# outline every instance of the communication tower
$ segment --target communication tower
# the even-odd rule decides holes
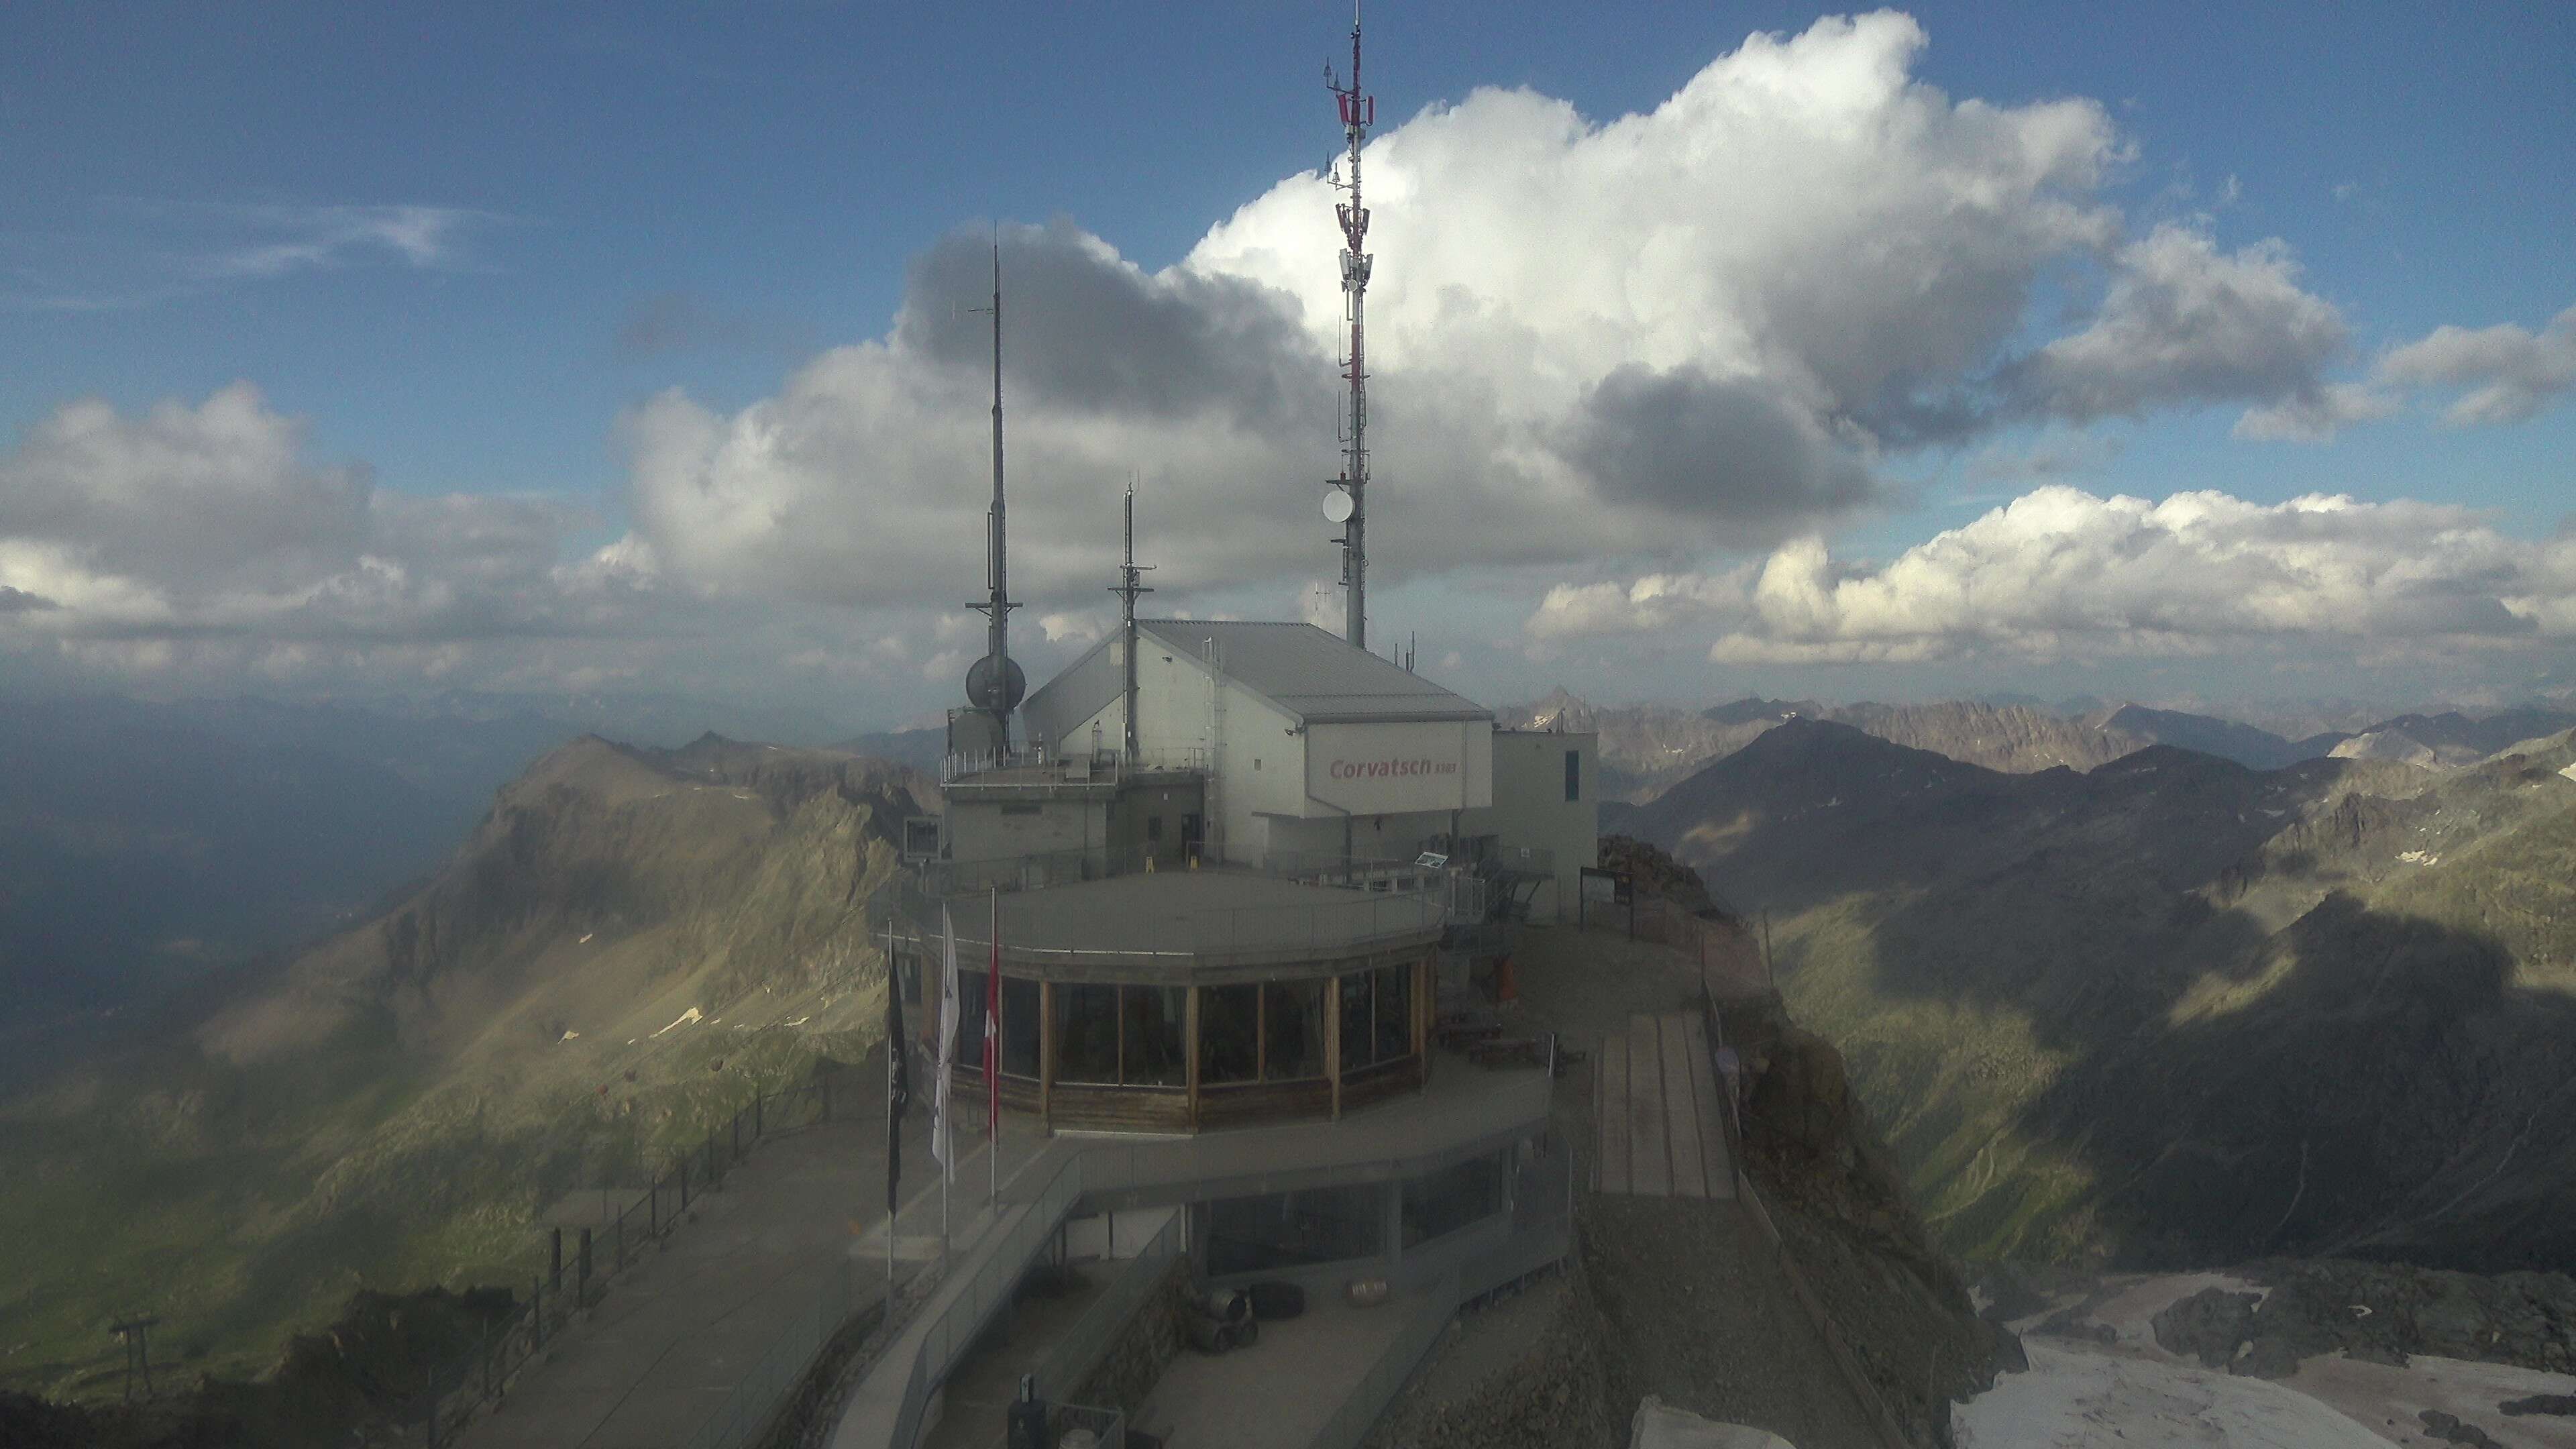
[[[1137,711],[1138,687],[1136,600],[1140,594],[1155,591],[1141,582],[1141,574],[1154,568],[1135,563],[1134,515],[1135,485],[1131,477],[1124,500],[1124,552],[1120,583],[1109,590],[1122,598],[1120,649],[1123,661],[1123,758],[1131,767],[1139,762]]]
[[[1355,0],[1350,70],[1346,86],[1326,64],[1326,86],[1336,97],[1346,142],[1347,182],[1333,167],[1331,182],[1349,194],[1336,208],[1345,244],[1338,257],[1349,336],[1344,375],[1349,385],[1348,412],[1343,433],[1344,468],[1323,501],[1325,518],[1344,527],[1344,534],[1333,541],[1342,546],[1342,582],[1346,589],[1346,640],[1355,647],[1366,648],[1366,488],[1368,477],[1364,301],[1373,259],[1363,250],[1369,218],[1361,187],[1362,150],[1367,130],[1374,122],[1374,99],[1361,88],[1361,12]]]
[[[991,410],[993,449],[993,495],[987,518],[988,599],[967,606],[988,615],[988,653],[971,667],[965,683],[970,704],[994,718],[996,754],[1009,753],[1011,714],[1026,695],[1025,671],[1008,654],[1007,616],[1018,604],[1007,599],[1007,574],[1002,386],[1002,302],[997,238],[993,246],[991,306],[989,310],[993,331],[993,401]]]

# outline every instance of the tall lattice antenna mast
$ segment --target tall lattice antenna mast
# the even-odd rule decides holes
[[[1123,658],[1123,757],[1130,766],[1138,763],[1139,749],[1137,718],[1138,686],[1136,600],[1140,594],[1155,591],[1141,583],[1141,574],[1153,568],[1136,564],[1134,519],[1135,485],[1132,476],[1124,500],[1124,552],[1120,584],[1110,589],[1122,599],[1121,651]]]
[[[1362,150],[1367,128],[1374,124],[1374,98],[1362,90],[1360,7],[1355,0],[1349,81],[1343,85],[1328,63],[1325,72],[1327,86],[1336,96],[1347,145],[1347,181],[1335,176],[1334,183],[1348,191],[1348,199],[1335,207],[1346,245],[1338,255],[1349,336],[1344,375],[1349,385],[1349,408],[1343,437],[1344,467],[1340,477],[1331,481],[1339,495],[1327,494],[1325,509],[1327,519],[1344,524],[1345,534],[1334,541],[1342,546],[1342,581],[1346,589],[1346,640],[1355,646],[1366,648],[1366,488],[1368,477],[1364,301],[1373,259],[1363,249],[1369,218],[1361,188]]]
[[[993,495],[987,518],[988,599],[967,606],[988,614],[988,654],[971,667],[966,683],[970,704],[994,716],[998,750],[1009,751],[1011,713],[1025,695],[1025,672],[1008,655],[1007,613],[1020,605],[1007,599],[1007,573],[1002,390],[1002,305],[997,236],[993,246],[991,306],[989,310],[993,331]]]

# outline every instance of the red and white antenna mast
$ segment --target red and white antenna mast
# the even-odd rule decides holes
[[[1373,259],[1363,248],[1370,215],[1363,203],[1361,183],[1362,151],[1367,129],[1374,123],[1374,99],[1361,89],[1361,12],[1355,0],[1348,84],[1341,83],[1328,63],[1325,72],[1327,86],[1336,96],[1347,145],[1347,181],[1336,174],[1330,179],[1349,194],[1336,209],[1345,244],[1338,257],[1349,333],[1344,375],[1349,385],[1349,411],[1343,435],[1344,469],[1324,503],[1326,518],[1345,525],[1345,534],[1334,541],[1342,546],[1342,581],[1346,589],[1346,640],[1357,647],[1366,648],[1365,492],[1368,478],[1364,301]]]

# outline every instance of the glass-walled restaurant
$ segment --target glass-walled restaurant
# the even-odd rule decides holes
[[[1189,980],[1189,968],[1175,966],[1164,979],[1096,980],[1074,970],[1004,961],[999,1023],[1001,1098],[1007,1108],[1037,1114],[1049,1129],[1185,1132],[1237,1123],[1337,1115],[1423,1083],[1431,993],[1432,953],[1422,948],[1393,959],[1267,968],[1258,979]],[[988,973],[981,963],[959,969],[959,1080],[979,1087]],[[936,972],[921,970],[930,953],[898,943],[898,964],[924,1036],[933,1035],[937,1018]]]

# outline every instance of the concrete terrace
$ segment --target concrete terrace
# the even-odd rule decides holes
[[[855,1091],[834,1121],[766,1142],[728,1173],[724,1188],[692,1199],[690,1220],[675,1230],[648,1264],[616,1280],[598,1305],[555,1336],[497,1406],[449,1441],[463,1449],[669,1449],[724,1403],[747,1372],[813,1304],[817,1264],[855,1256],[863,1289],[882,1286],[885,1144],[882,1085],[872,1092]],[[906,1230],[933,1235],[926,1249],[904,1242],[907,1275],[935,1253],[939,1209],[924,1112],[915,1108],[905,1130]],[[987,1172],[980,1144],[961,1137],[959,1149],[976,1151],[960,1168],[960,1224],[981,1201]],[[1039,1143],[1005,1119],[1004,1163],[1035,1156]]]
[[[915,1361],[942,1314],[967,1296],[996,1245],[1008,1239],[1056,1177],[1079,1155],[1084,1211],[1121,1211],[1200,1199],[1289,1191],[1306,1186],[1399,1178],[1440,1166],[1545,1129],[1554,1088],[1546,1074],[1527,1070],[1492,1073],[1445,1060],[1426,1089],[1346,1116],[1340,1122],[1316,1121],[1245,1128],[1165,1139],[1059,1137],[1004,1182],[1001,1215],[953,1254],[944,1281],[867,1372],[849,1399],[830,1441],[835,1449],[883,1449],[892,1439]],[[1341,1376],[1318,1381],[1269,1380],[1264,1402],[1285,1392],[1315,1414],[1310,1436],[1374,1363],[1383,1344],[1364,1331],[1348,1345],[1306,1341],[1318,1327],[1341,1320],[1324,1304],[1310,1330],[1288,1335],[1291,1351],[1272,1355],[1255,1346],[1238,1368],[1260,1374],[1300,1363]],[[1177,1422],[1216,1402],[1185,1377],[1163,1414]],[[990,1369],[969,1358],[956,1366],[972,1386]],[[1388,1305],[1382,1323],[1390,1336],[1403,1321],[1402,1305]],[[1366,1331],[1382,1321],[1362,1314]],[[985,1391],[969,1387],[970,1404]]]

